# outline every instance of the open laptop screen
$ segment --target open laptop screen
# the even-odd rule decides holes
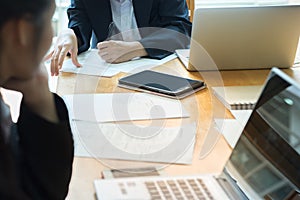
[[[287,68],[293,66],[295,58],[300,31],[299,21],[300,17],[300,5],[275,5],[273,6],[222,6],[218,7],[210,6],[197,8],[194,15],[190,49],[189,62],[188,70],[194,71],[213,70],[246,69],[269,68],[276,66],[282,68]]]
[[[264,198],[268,197],[272,199],[283,199],[294,190],[299,190],[300,186],[300,90],[299,86],[283,73],[277,69],[273,69],[266,83],[265,87],[241,136],[231,156],[226,168],[230,175],[236,180],[248,197],[252,199]]]

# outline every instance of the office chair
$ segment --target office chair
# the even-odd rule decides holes
[[[195,0],[186,0],[189,10],[189,16],[191,23],[193,20],[194,10]]]

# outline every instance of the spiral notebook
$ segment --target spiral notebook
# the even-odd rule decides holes
[[[212,87],[212,90],[215,96],[223,103],[225,107],[231,110],[249,110],[253,109],[257,100],[262,89],[262,85],[257,85],[253,86],[232,86],[216,87]]]

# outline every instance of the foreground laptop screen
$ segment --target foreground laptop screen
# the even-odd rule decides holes
[[[300,188],[300,95],[300,88],[291,82],[287,81],[276,73],[273,72],[269,79],[245,128],[240,139],[237,144],[226,166],[227,171],[236,179],[238,183],[250,199],[263,199],[268,197],[272,199],[283,199],[288,196],[291,192]]]

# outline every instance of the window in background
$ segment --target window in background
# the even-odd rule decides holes
[[[53,28],[54,32],[54,36],[58,36],[56,35],[62,30],[66,28],[67,28],[68,20],[66,11],[68,6],[70,5],[70,0],[56,0],[56,10],[52,19]]]
[[[202,6],[211,5],[217,5],[215,6],[224,5],[266,5],[287,4],[300,4],[300,0],[194,0],[195,2],[195,8]],[[67,17],[66,10],[70,3],[70,0],[56,0],[56,4],[57,6],[56,11],[53,17],[53,25],[54,33],[55,37],[61,30],[67,28],[68,19]]]
[[[285,4],[296,3],[300,3],[300,0],[195,0],[195,6],[196,8],[200,6],[205,6],[210,5],[208,6],[214,5],[218,5],[216,6],[223,5],[270,5]]]

